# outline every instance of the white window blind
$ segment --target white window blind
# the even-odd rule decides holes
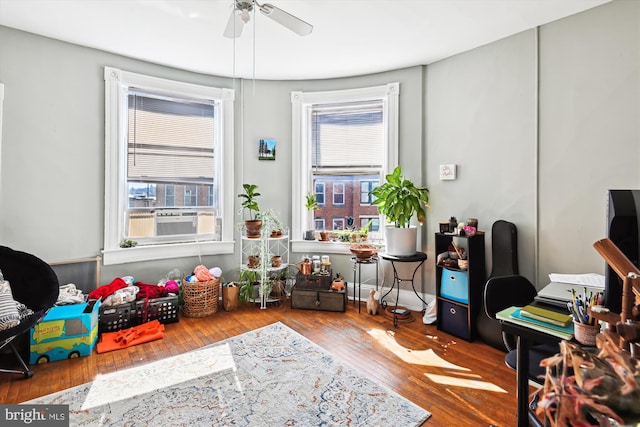
[[[214,176],[214,136],[216,131],[214,127],[215,103],[191,102],[166,98],[131,90],[128,95],[129,115],[127,158],[128,162],[128,181],[161,182],[175,182],[210,183]]]
[[[347,169],[380,168],[384,159],[385,149],[383,118],[383,105],[381,100],[375,103],[348,103],[328,105],[315,105],[312,110],[312,167],[316,170]]]

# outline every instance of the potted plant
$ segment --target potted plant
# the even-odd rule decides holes
[[[315,193],[308,193],[306,196],[306,209],[312,213],[311,218],[311,222],[312,226],[307,230],[305,231],[304,240],[315,240],[315,231],[313,225],[313,212],[319,209],[318,203],[316,197]]]
[[[257,295],[257,286],[259,282],[258,278],[259,274],[257,270],[248,269],[244,269],[240,271],[239,278],[239,282],[240,288],[239,297],[240,301],[246,301],[255,300]]]
[[[369,230],[373,220],[369,220],[367,224],[363,227],[359,229],[354,231],[350,240],[351,242],[356,243],[367,241],[368,237]]]
[[[391,174],[386,175],[384,183],[374,189],[370,193],[374,198],[372,204],[377,206],[380,213],[385,216],[389,224],[385,228],[386,251],[389,255],[400,256],[408,256],[416,254],[417,228],[409,223],[414,215],[420,224],[424,223],[426,216],[426,208],[429,208],[429,190],[423,187],[419,187],[402,175],[401,167],[397,166]]]
[[[261,234],[262,221],[260,218],[260,210],[256,198],[261,195],[257,190],[258,186],[254,184],[247,184],[243,184],[244,194],[243,192],[237,196],[243,200],[241,205],[244,210],[248,210],[249,214],[249,219],[245,220],[246,236],[252,238],[258,238]]]

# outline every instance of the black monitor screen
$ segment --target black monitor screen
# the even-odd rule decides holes
[[[640,266],[639,261],[640,244],[638,236],[640,205],[640,190],[609,190],[608,194],[607,217],[607,236],[625,255],[636,267]],[[607,265],[605,272],[605,282],[604,305],[615,313],[621,313],[622,291],[622,281],[611,267]]]

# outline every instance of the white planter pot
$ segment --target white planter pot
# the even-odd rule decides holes
[[[385,237],[386,253],[393,256],[409,256],[414,255],[417,251],[417,227],[413,226],[406,228],[397,228],[393,226],[387,226],[385,229]]]

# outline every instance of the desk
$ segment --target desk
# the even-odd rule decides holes
[[[413,255],[407,256],[396,256],[383,253],[379,254],[380,258],[390,262],[392,266],[394,279],[391,288],[381,297],[380,302],[385,310],[387,305],[384,299],[393,289],[393,288],[397,286],[397,293],[395,306],[394,310],[398,307],[400,284],[402,282],[411,282],[412,288],[417,297],[422,301],[425,307],[428,305],[424,300],[417,292],[415,288],[414,281],[415,276],[419,268],[420,268],[427,258],[426,253],[421,252],[417,252]],[[413,271],[411,278],[400,278],[397,271],[396,263],[417,263]],[[394,311],[393,321],[394,327],[398,327],[398,320],[397,315]]]
[[[353,298],[354,304],[358,303],[358,311],[360,314],[361,308],[360,302],[361,300],[361,280],[362,282],[361,273],[361,267],[364,263],[366,265],[373,264],[375,265],[376,273],[375,272],[376,278],[375,282],[376,292],[378,289],[378,258],[374,256],[367,259],[363,259],[355,257],[352,257],[351,259],[353,263],[354,276],[353,285],[354,292],[353,293]],[[358,287],[358,298],[356,302],[355,292],[356,282]]]
[[[521,321],[511,318],[511,314],[517,308],[511,307],[496,313],[496,318],[500,320],[503,331],[518,337],[517,344],[517,368],[516,372],[517,380],[517,386],[516,391],[517,399],[518,427],[529,427],[529,420],[533,425],[541,427],[543,426],[529,408],[528,401],[529,390],[528,381],[529,352],[531,342],[552,344],[556,344],[563,339],[571,339],[573,335],[541,328],[536,328]]]

